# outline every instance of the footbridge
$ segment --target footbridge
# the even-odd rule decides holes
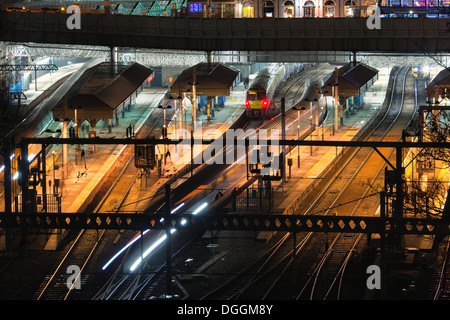
[[[406,18],[381,18],[380,29],[368,29],[367,18],[337,18],[329,19],[307,18],[280,19],[268,18],[238,19],[215,19],[161,17],[125,15],[81,14],[80,29],[69,29],[66,24],[70,14],[37,12],[14,12],[2,11],[0,15],[0,41],[84,45],[97,45],[111,47],[128,47],[206,51],[301,51],[400,52],[404,53],[447,52],[449,48],[450,19]]]

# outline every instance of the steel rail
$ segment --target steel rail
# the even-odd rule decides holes
[[[327,185],[317,197],[313,204],[309,206],[305,213],[306,214],[311,211],[315,204],[327,191],[330,187],[332,183],[344,170],[349,165],[350,161],[354,158],[356,154],[361,148],[358,148],[346,162],[341,168],[333,177]],[[297,246],[297,251],[295,255],[299,254],[301,248],[304,248],[306,244],[311,238],[313,234],[312,231],[305,236]],[[386,112],[381,120],[368,136],[367,140],[372,136],[375,131],[379,128],[388,115],[388,112]],[[264,298],[268,295],[269,291],[276,285],[272,283],[269,288],[267,292],[265,293]],[[284,269],[285,272],[293,261],[295,257],[291,257],[291,260],[288,264]],[[242,292],[246,291],[250,285],[254,285],[254,282],[250,283],[244,288],[240,291]],[[393,94],[395,90],[392,90],[389,107],[390,108],[393,98]],[[345,189],[344,187],[339,195],[338,195],[333,203],[335,203]],[[356,172],[348,182],[346,186],[347,187],[351,181],[356,175]],[[265,274],[273,272],[274,268],[270,268]],[[281,275],[275,279],[275,282],[279,281],[281,279]],[[257,280],[263,279],[264,274],[261,274]],[[370,156],[374,152],[372,151],[369,155],[364,161],[365,162]],[[396,80],[400,70],[396,73],[395,78]],[[404,78],[405,80],[407,72],[405,72]],[[399,109],[396,119],[400,113]],[[362,168],[362,164],[358,170],[358,171]],[[394,87],[397,81],[395,80]],[[329,211],[328,209],[324,216]],[[404,93],[404,86],[402,91]],[[389,128],[392,128],[392,123],[391,125]],[[403,100],[403,94],[402,96],[402,102]],[[382,136],[384,137],[387,133]],[[405,87],[405,81],[404,84]]]
[[[315,276],[313,285],[311,289],[310,298],[312,301],[317,283],[318,275],[322,269],[325,265],[326,260],[330,256],[333,249],[339,238],[341,237],[342,233],[338,233],[326,252],[325,253],[317,268],[313,273]],[[385,130],[383,134],[379,139],[381,141],[388,133],[394,125],[397,120],[400,116],[402,112],[404,105],[404,100],[406,84],[406,77],[409,72],[406,72],[403,79],[403,84],[401,102],[402,100],[401,106],[397,112],[395,119],[390,123],[389,127]],[[382,164],[377,170],[377,171],[364,191],[362,197],[354,206],[352,210],[349,215],[351,216],[359,206],[363,198],[368,192],[372,184],[377,178],[386,164],[382,162]],[[338,200],[353,180],[356,174],[354,174],[336,198],[333,204]],[[371,151],[361,164],[357,171],[359,172],[368,160],[372,155],[374,151],[372,149]],[[305,290],[312,276],[311,276],[300,292],[297,297],[299,299]],[[392,149],[389,153],[389,155],[385,158],[389,159],[394,150]],[[392,98],[395,90],[392,90],[390,105],[391,106],[392,102]],[[376,129],[380,129],[382,122],[380,122]],[[357,238],[358,242],[361,239],[362,235]],[[355,241],[352,248],[356,245],[357,241]],[[375,131],[373,129],[371,136]],[[329,211],[328,209],[324,216]],[[319,196],[316,200],[321,198]],[[348,259],[344,259],[344,264],[346,260]],[[332,290],[330,287],[328,291]],[[384,115],[387,116],[388,112]],[[334,284],[334,281],[331,283]]]
[[[67,261],[69,257],[76,247],[80,242],[86,230],[87,229],[82,229],[78,234],[74,241],[65,255],[42,290],[36,300],[40,300],[47,291],[50,285],[55,278],[58,274],[63,264]],[[100,212],[101,209],[123,175],[128,168],[135,154],[133,150],[133,152],[120,172],[114,181],[110,186],[100,202],[96,207],[94,211],[96,213]],[[102,229],[94,245],[91,249],[80,270],[79,277],[82,272],[86,266],[92,255],[95,251],[98,245],[103,238],[104,232],[105,234],[105,229]],[[126,192],[122,197],[120,203],[122,205],[128,196],[131,189],[137,178],[138,174],[137,173],[131,183]],[[148,130],[144,137],[147,137],[151,133],[155,126],[157,121],[162,117],[163,113],[161,112],[157,117],[157,118]],[[75,281],[74,281],[68,290],[63,300],[66,300],[71,292],[72,292],[74,287]],[[120,209],[120,204],[115,211],[117,213]]]
[[[358,244],[362,238],[362,234],[359,234],[355,240],[352,246],[344,260],[344,261],[333,280],[327,292],[324,297],[324,300],[327,299],[332,289],[335,284],[338,277],[339,277],[339,284],[337,296],[338,300],[340,296],[340,292],[342,285],[343,275],[345,271],[348,262],[355,248]],[[371,188],[372,184],[380,174],[382,169],[387,165],[383,164],[378,169],[376,173],[373,177],[371,181],[366,188],[363,194],[364,197]],[[415,82],[414,94],[415,98],[415,108],[413,113],[407,125],[408,127],[411,123],[413,118],[413,114],[417,111],[418,107],[417,96],[417,83]],[[352,216],[361,203],[362,199],[360,199],[356,204],[352,210],[349,215]],[[378,209],[378,204],[372,212],[371,216],[375,215]],[[394,150],[392,149],[389,153],[389,155],[385,158],[389,159],[392,154]],[[315,286],[313,286],[311,293],[311,299],[312,299]],[[341,237],[339,233],[337,237]],[[404,101],[402,98],[402,105]],[[397,141],[401,139],[400,136]],[[405,80],[404,87],[406,84]],[[321,268],[324,266],[322,264]],[[300,293],[298,297],[300,297]]]
[[[210,297],[218,293],[219,290],[223,290],[227,286],[231,285],[233,281],[235,281],[249,271],[250,267],[252,267],[263,260],[260,267],[250,280],[240,289],[232,295],[229,299],[236,299],[240,297],[253,285],[258,281],[266,274],[270,273],[274,268],[283,262],[289,257],[291,256],[294,249],[282,258],[277,261],[270,269],[263,273],[263,268],[268,265],[269,262],[276,252],[278,250],[287,242],[292,235],[287,232],[280,241],[274,246],[267,251],[261,258],[257,259],[249,266],[224,283],[220,286],[203,296],[202,300]],[[295,249],[296,251],[295,256],[299,252],[299,248],[303,248],[312,233],[310,233],[297,244]],[[280,278],[278,277],[272,284],[269,289],[269,292],[278,280]],[[338,171],[334,178],[340,173]],[[343,166],[340,171],[341,171],[345,168]],[[399,71],[397,71],[396,78]],[[322,116],[322,122],[324,119]],[[286,271],[287,267],[284,268]],[[387,116],[385,115],[383,119]],[[376,130],[374,129],[372,133]],[[289,262],[288,266],[291,264]],[[266,292],[266,296],[268,292]],[[391,97],[392,100],[392,94]]]

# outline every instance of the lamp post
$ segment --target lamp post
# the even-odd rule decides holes
[[[313,116],[310,116],[309,119],[310,123],[310,127],[313,127],[314,129],[310,136],[310,139],[312,143],[313,140],[313,133],[315,132],[316,128],[316,127],[313,121]],[[310,155],[314,154],[313,153],[313,145],[311,144],[310,147]]]
[[[159,105],[158,108],[162,108],[163,110],[163,127],[162,132],[163,138],[167,138],[167,134],[166,119],[166,109],[169,109],[173,108],[169,105],[165,106]],[[166,165],[166,144],[164,144],[164,157],[163,155],[164,161],[164,165]]]
[[[297,107],[295,106],[291,109],[296,110],[297,110],[297,130],[298,136],[297,134],[297,139],[300,140],[300,124],[301,110],[305,110],[305,107]],[[300,167],[300,146],[297,146],[297,165],[299,169]]]
[[[176,98],[170,95],[169,94],[169,99],[174,101],[174,105],[175,111],[174,115],[175,121],[175,128],[179,127],[181,130],[182,126],[182,111],[181,96],[176,97]],[[177,115],[177,100],[180,100],[178,106],[179,112]]]
[[[57,193],[55,190],[57,187],[55,183],[56,175],[55,170],[56,172],[57,167],[55,163],[55,157],[56,149],[54,144],[52,147],[52,151],[53,169],[53,193],[55,194]],[[53,138],[54,138],[56,133],[60,133],[61,135],[61,129],[58,129],[54,131],[50,129],[47,129],[43,132],[50,133],[51,133]],[[44,150],[42,151],[44,152],[43,157],[45,157],[46,156]],[[46,173],[46,168],[44,168],[43,169]],[[42,197],[46,197],[45,193]]]
[[[322,141],[324,141],[324,113],[323,102],[322,100],[321,112],[322,122],[320,123],[322,136]]]
[[[307,98],[306,97],[305,101],[309,101],[310,105],[310,114],[309,119],[310,127],[313,127],[314,129],[311,133],[310,137],[311,141],[313,140],[313,136],[315,132],[316,128],[315,122],[317,122],[317,119],[313,120],[315,114],[313,111],[313,102],[317,102],[317,99],[310,100]],[[313,146],[311,144],[310,149],[310,155],[312,155]],[[316,115],[317,117],[317,112]]]

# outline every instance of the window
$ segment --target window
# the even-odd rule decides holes
[[[257,96],[256,93],[252,93],[254,92],[250,93],[250,91],[247,95],[247,100],[252,101],[253,101],[257,100]]]
[[[427,5],[427,1],[431,6],[431,1],[423,0],[414,0],[414,6],[417,7],[426,7]]]
[[[246,18],[254,18],[254,4],[252,2],[248,1],[245,1],[243,5],[243,17]]]
[[[263,4],[263,16],[266,17],[274,17],[274,6],[273,2],[269,1],[265,1]]]
[[[353,0],[349,0],[345,2],[344,8],[345,16],[348,17],[354,17],[356,12],[355,13],[356,8],[355,3]]]
[[[315,6],[313,2],[311,1],[306,1],[303,7],[303,13],[304,17],[315,17]]]
[[[286,18],[293,18],[295,13],[295,9],[294,4],[292,1],[287,1],[284,3],[283,10],[283,16]]]
[[[199,13],[203,12],[203,7],[202,3],[189,3],[188,8],[190,13]]]
[[[335,3],[333,1],[329,0],[330,1],[326,1],[324,5],[324,17],[326,17],[330,18],[335,16]]]
[[[361,15],[364,17],[370,16],[375,13],[375,9],[374,7],[370,8],[368,7],[373,6],[377,6],[377,2],[374,0],[368,0],[364,1],[362,10],[361,11]]]
[[[257,92],[257,96],[258,100],[264,100],[266,97],[266,95],[264,91],[259,91],[261,92]]]

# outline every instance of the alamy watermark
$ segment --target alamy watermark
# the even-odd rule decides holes
[[[371,30],[374,29],[381,29],[381,12],[380,8],[376,5],[372,5],[367,7],[367,12],[369,16],[366,23],[367,28]]]
[[[72,5],[68,7],[66,12],[72,15],[67,19],[66,24],[66,25],[69,30],[77,29],[81,29],[81,11],[80,7],[75,5]]]
[[[76,289],[81,289],[81,270],[79,266],[75,265],[71,265],[67,267],[66,273],[70,275],[66,281],[66,285],[69,290]]]
[[[381,289],[381,271],[379,266],[375,265],[371,265],[366,269],[366,273],[371,275],[367,278],[366,284],[367,288],[371,290],[376,289]]]

